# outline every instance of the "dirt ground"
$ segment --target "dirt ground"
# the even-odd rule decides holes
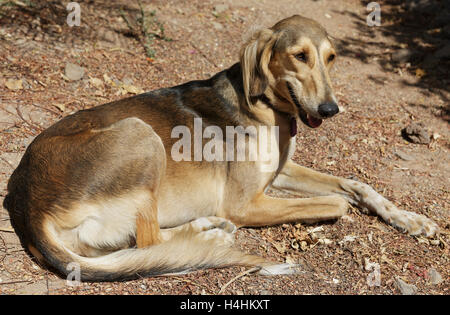
[[[296,13],[318,20],[336,40],[340,54],[332,74],[336,95],[345,111],[313,130],[301,126],[297,137],[298,145],[294,158],[296,162],[319,171],[366,182],[401,208],[428,216],[440,225],[441,235],[433,240],[407,236],[387,225],[378,218],[354,208],[341,220],[312,225],[291,224],[259,229],[242,229],[237,232],[237,244],[242,250],[280,261],[295,262],[303,264],[303,272],[294,276],[261,277],[253,274],[243,275],[226,284],[247,269],[239,267],[195,272],[188,275],[142,279],[120,283],[84,283],[75,287],[67,286],[65,280],[40,267],[25,253],[11,227],[6,209],[0,209],[0,294],[216,294],[221,290],[226,294],[399,294],[409,289],[420,294],[449,294],[450,275],[449,244],[450,239],[449,198],[450,161],[448,28],[436,22],[445,8],[418,12],[416,7],[400,5],[401,1],[381,1],[382,26],[369,28],[366,23],[366,2],[357,0],[242,0],[238,1],[200,0],[143,1],[143,10],[162,23],[154,26],[157,35],[150,44],[152,52],[144,47],[142,36],[131,31],[127,22],[138,21],[140,9],[136,1],[81,1],[81,26],[67,26],[65,6],[28,9],[28,1],[9,1],[15,4],[0,7],[0,202],[4,199],[8,179],[28,145],[39,132],[70,113],[138,93],[197,79],[204,79],[236,62],[239,49],[245,35],[257,27],[270,26],[280,19]],[[421,123],[431,139],[428,144],[415,144],[404,139],[400,131],[412,122]],[[72,63],[84,68],[83,78],[72,81],[65,70],[66,63]],[[401,58],[401,52],[412,52],[414,57]],[[380,282],[373,285],[379,265]],[[402,280],[407,284],[406,289],[398,284]],[[433,1],[438,4],[444,6],[445,1]],[[419,1],[403,1],[409,5]]]

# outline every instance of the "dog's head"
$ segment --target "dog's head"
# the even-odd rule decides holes
[[[333,44],[324,28],[314,21],[300,16],[296,15],[289,18],[282,20],[269,29],[263,29],[253,35],[241,50],[241,64],[245,96],[250,106],[255,98],[264,94],[270,99],[277,110],[294,115],[298,115],[305,124],[313,128],[317,127],[321,124],[322,119],[331,117],[338,113],[339,109],[330,83],[329,72],[336,58],[336,52]]]

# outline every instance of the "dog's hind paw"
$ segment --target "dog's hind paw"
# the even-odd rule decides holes
[[[409,234],[415,236],[423,235],[429,238],[431,238],[438,234],[439,234],[439,227],[435,222],[428,218],[422,215],[416,213],[403,210],[397,210],[391,215],[389,219],[389,223],[400,230]]]
[[[259,272],[260,275],[268,276],[279,275],[288,275],[297,274],[302,272],[302,266],[299,264],[292,264],[284,263],[282,264],[276,264],[263,267]]]

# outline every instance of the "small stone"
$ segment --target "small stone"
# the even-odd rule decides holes
[[[220,4],[215,6],[214,7],[214,11],[218,14],[222,13],[230,8],[229,7],[227,4]]]
[[[434,56],[439,59],[449,58],[450,56],[450,44],[447,44],[447,45],[440,49],[434,53]]]
[[[392,61],[399,63],[405,63],[412,60],[413,58],[417,56],[417,51],[406,48],[402,49],[401,49],[393,53],[391,57],[392,59]]]
[[[411,285],[405,282],[401,279],[398,277],[395,278],[397,286],[400,291],[402,295],[413,295],[417,294],[417,288],[415,285]]]
[[[430,279],[431,284],[436,285],[437,285],[443,282],[442,276],[440,274],[436,269],[432,268],[431,268],[428,273],[429,273]]]
[[[396,156],[405,161],[410,161],[414,160],[414,157],[402,151],[398,150],[397,149],[394,153]]]
[[[424,66],[427,68],[433,68],[437,66],[440,62],[442,60],[450,57],[450,44],[447,44],[447,45],[441,48],[434,53],[427,56],[424,61]]]
[[[402,130],[402,134],[405,138],[407,140],[414,143],[421,144],[429,144],[430,142],[430,136],[428,132],[423,125],[416,123],[412,123]]]
[[[213,25],[216,30],[223,30],[223,28],[224,28],[222,24],[217,22],[212,22]]]
[[[71,63],[67,63],[65,67],[65,75],[69,80],[74,81],[80,80],[84,75],[85,70],[84,68],[77,65]]]
[[[117,35],[114,31],[108,30],[106,30],[103,34],[103,39],[106,41],[111,43],[115,43],[117,40]]]

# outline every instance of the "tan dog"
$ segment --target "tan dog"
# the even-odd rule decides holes
[[[346,213],[349,202],[379,215],[387,222],[411,234],[435,235],[439,229],[436,224],[423,216],[398,209],[366,184],[322,174],[295,164],[289,159],[294,150],[297,117],[310,127],[318,127],[323,119],[335,115],[339,110],[332,90],[328,72],[336,57],[336,51],[325,30],[314,21],[298,16],[293,16],[255,34],[242,48],[240,62],[207,80],[190,82],[180,86],[154,91],[78,112],[61,120],[38,136],[29,147],[10,180],[4,206],[9,210],[12,223],[23,244],[38,259],[51,265],[64,275],[68,273],[67,266],[72,262],[80,264],[82,280],[99,281],[127,279],[142,276],[184,272],[201,268],[228,266],[235,264],[260,267],[263,274],[295,273],[295,266],[275,263],[237,251],[231,247],[235,226],[266,226],[288,222],[329,220],[338,218]],[[272,130],[268,137],[276,142],[276,150],[271,152],[270,159],[277,162],[274,170],[264,172],[261,160],[232,161],[196,160],[190,153],[187,160],[175,161],[172,151],[178,140],[173,134],[174,127],[185,126],[194,133],[195,118],[201,118],[204,126],[216,126],[225,131],[228,126],[247,128],[253,126],[278,127],[276,136]],[[269,198],[264,192],[269,188],[298,193],[309,193],[318,197],[300,199]],[[244,144],[256,135],[246,134]],[[215,148],[226,147],[227,139]]]

